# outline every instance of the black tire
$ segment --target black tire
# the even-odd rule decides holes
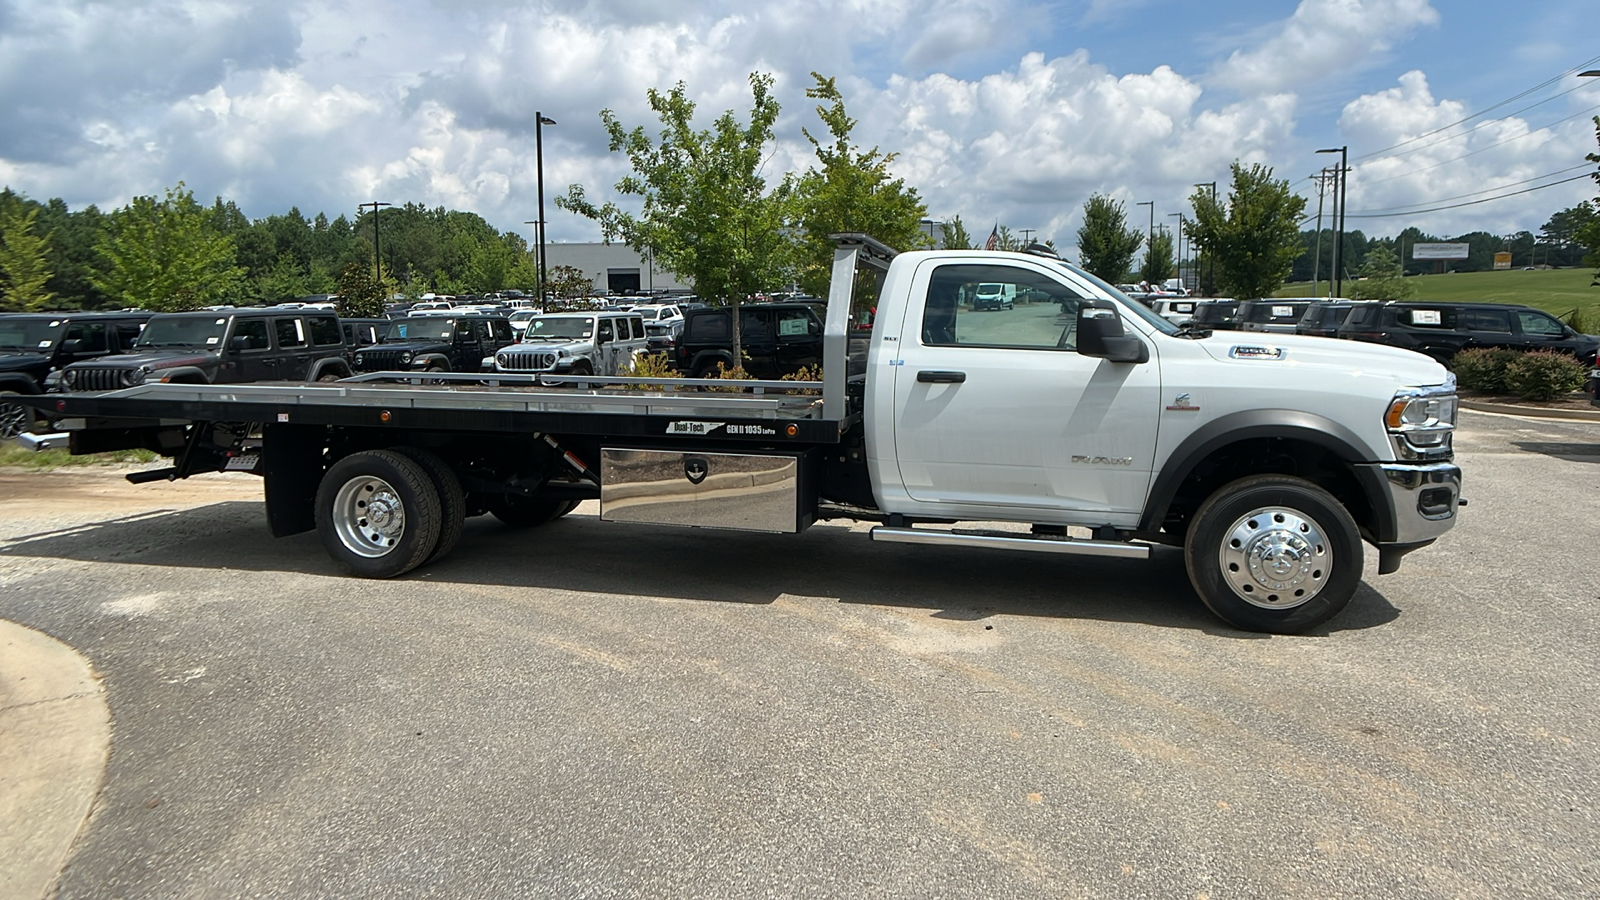
[[[389,449],[355,453],[338,461],[325,474],[318,488],[315,510],[317,531],[328,554],[351,573],[368,578],[389,578],[405,573],[428,559],[438,543],[441,530],[441,503],[428,472],[409,456]],[[381,523],[373,513],[375,498],[383,503]]]
[[[1190,580],[1201,600],[1218,617],[1244,630],[1285,634],[1299,633],[1325,623],[1347,607],[1362,579],[1363,551],[1357,526],[1347,510],[1327,491],[1304,479],[1280,475],[1259,475],[1236,480],[1216,491],[1200,506],[1191,523],[1185,543],[1185,560]]]
[[[579,362],[572,367],[570,374],[576,376],[591,376],[594,374],[592,365],[587,362]]]
[[[333,372],[325,372],[319,376],[316,380],[321,383],[334,382],[340,380],[341,376],[337,373]]]
[[[564,516],[577,506],[578,501],[554,499],[531,499],[509,494],[498,494],[490,502],[488,508],[489,513],[506,525],[516,528],[537,527]]]
[[[435,562],[450,553],[458,542],[463,531],[466,514],[466,498],[458,477],[446,462],[435,453],[419,448],[401,446],[390,448],[408,457],[421,466],[427,473],[440,500],[441,515],[440,532],[435,548],[427,557],[423,564]]]
[[[0,391],[0,439],[12,439],[32,429],[37,419],[31,407],[24,406],[12,399],[21,396],[15,391]]]

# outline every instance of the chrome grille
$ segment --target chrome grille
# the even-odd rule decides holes
[[[125,386],[123,375],[130,370],[120,367],[87,367],[72,369],[73,379],[71,383],[63,386],[70,390],[81,391],[98,391],[119,389]]]
[[[557,357],[554,352],[508,348],[496,355],[497,367],[500,371],[523,372],[548,371],[554,367]]]

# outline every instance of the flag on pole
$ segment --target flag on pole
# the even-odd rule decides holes
[[[996,223],[984,246],[984,250],[989,251],[995,250],[998,244],[998,225]]]

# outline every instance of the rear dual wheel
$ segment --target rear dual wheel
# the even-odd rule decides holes
[[[317,531],[328,554],[353,574],[371,578],[390,578],[448,554],[460,536],[465,514],[465,498],[457,478],[441,458],[427,451],[406,447],[387,450],[363,451],[343,458],[328,469],[319,486],[315,507]]]

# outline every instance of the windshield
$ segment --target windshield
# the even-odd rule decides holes
[[[976,292],[977,296],[996,296],[1002,294],[1002,288],[1000,284],[996,283],[982,283],[977,286]]]
[[[13,350],[48,351],[54,346],[65,323],[64,319],[53,317],[0,317],[0,349]]]
[[[524,310],[512,313],[508,320],[515,322],[525,322],[535,317],[538,313],[531,310]]]
[[[560,339],[588,339],[593,334],[595,319],[591,317],[568,316],[535,318],[529,324],[524,334],[524,341]]]
[[[452,318],[429,317],[396,321],[390,327],[383,341],[390,342],[428,340],[451,340],[455,330],[456,320]]]
[[[1130,312],[1164,334],[1174,335],[1179,332],[1178,326],[1138,302],[1133,300],[1115,287],[1086,271],[1063,261],[1059,263],[1070,272],[1088,281],[1107,293],[1111,297],[1120,301],[1125,311]]]
[[[228,317],[194,316],[161,317],[157,316],[149,320],[135,345],[142,348],[179,347],[215,348],[220,344],[227,327]]]

